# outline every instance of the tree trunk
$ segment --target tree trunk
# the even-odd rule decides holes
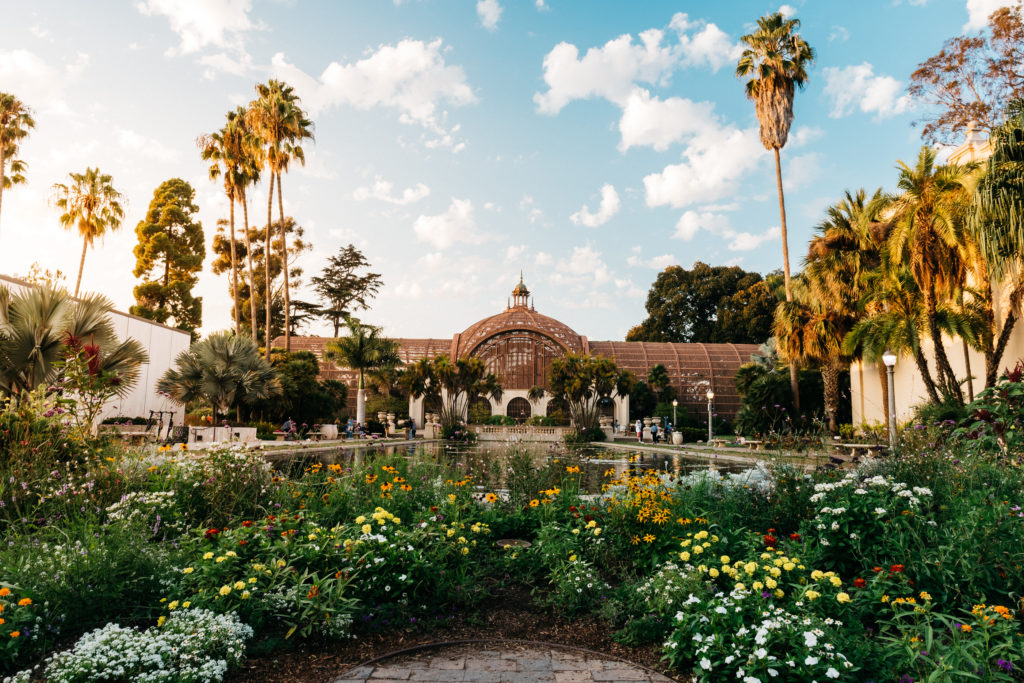
[[[998,378],[999,365],[1008,343],[1010,335],[1014,327],[1018,317],[1011,302],[1011,307],[1008,312],[997,341],[994,347],[991,360],[986,356],[986,388],[994,386]]]
[[[888,377],[887,368],[881,360],[876,360],[876,364],[879,374],[880,384],[883,403],[886,429],[888,430],[891,418],[889,404]]]
[[[784,284],[787,303],[793,301],[788,250],[788,237],[787,226],[781,170],[780,153],[779,148],[774,148],[774,155],[780,212],[781,228],[781,236],[783,252],[784,270]],[[800,407],[797,364],[791,360],[789,365],[791,389],[793,397],[794,408],[799,415]]]
[[[232,280],[232,292],[235,327],[235,331],[236,337],[240,332],[240,319],[238,297],[239,297],[238,278],[236,255],[235,216],[235,202],[233,194],[229,193],[228,197],[230,205],[229,215],[230,235],[231,262]]]
[[[74,296],[78,298],[82,276],[88,243],[88,238],[83,236],[83,247],[80,262],[80,266],[76,283]]]
[[[967,398],[968,402],[973,402],[974,398],[973,379],[971,369],[968,344],[965,338],[962,341],[966,375],[967,375]]]
[[[271,304],[272,296],[270,272],[271,248],[272,211],[274,174],[270,173],[270,185],[268,189],[267,224],[265,235],[265,251],[264,255],[265,265],[265,303],[266,315],[265,338],[265,358],[269,363],[271,352]]]
[[[929,397],[932,402],[937,404],[941,402],[938,395],[936,386],[932,378],[927,364],[927,360],[920,347],[915,354],[915,359],[919,372],[922,376]],[[891,419],[895,420],[897,416],[892,416]]]
[[[943,393],[948,396],[956,398],[959,402],[963,404],[963,393],[952,369],[945,351],[937,321],[936,298],[933,284],[928,283],[924,288],[926,315],[929,332],[933,342],[939,378],[946,387]]]
[[[282,263],[284,282],[284,303],[285,325],[285,351],[290,353],[290,336],[291,332],[290,323],[290,302],[288,256],[286,230],[283,210],[281,173],[277,172],[277,186],[281,239]]]
[[[837,415],[839,403],[839,368],[836,359],[830,359],[822,364],[821,371],[823,383],[824,404],[829,426],[830,434],[838,433]]]
[[[251,332],[253,341],[257,342],[258,335],[257,330],[256,284],[255,282],[251,242],[250,238],[247,208],[247,197],[244,188],[241,192],[241,199],[243,208],[244,232],[246,246],[250,288],[250,302]]]

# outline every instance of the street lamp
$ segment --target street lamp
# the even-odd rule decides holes
[[[890,451],[895,451],[896,431],[895,397],[894,382],[894,367],[898,356],[888,349],[882,354],[882,359],[887,371],[888,401],[889,423],[888,427]]]
[[[674,398],[672,402],[673,408],[673,427],[677,426],[677,412],[678,400]]]
[[[711,444],[713,436],[712,425],[712,403],[714,396],[713,390],[709,389],[706,394],[708,402],[708,443]]]

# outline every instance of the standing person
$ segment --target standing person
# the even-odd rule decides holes
[[[414,418],[410,418],[409,423],[410,427],[409,432],[410,439],[416,439],[416,423]]]
[[[638,418],[635,423],[635,429],[637,436],[638,442],[641,443],[643,442],[643,426],[642,421]]]
[[[657,423],[652,423],[651,428],[652,442],[656,445],[658,442],[658,435],[659,429]]]

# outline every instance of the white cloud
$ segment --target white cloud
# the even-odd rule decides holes
[[[536,223],[542,220],[544,217],[543,211],[535,205],[535,201],[533,197],[529,195],[523,195],[522,199],[520,200],[519,207],[521,211],[525,212],[530,223]]]
[[[578,212],[571,214],[570,219],[574,224],[589,227],[597,227],[606,223],[618,212],[621,206],[620,199],[614,187],[606,182],[601,189],[601,199],[597,213],[591,213],[587,206],[583,206]]]
[[[505,261],[510,262],[519,260],[521,256],[523,256],[527,249],[527,245],[511,245],[506,248],[505,255]]]
[[[674,238],[690,242],[700,229],[715,234],[731,233],[729,218],[709,211],[701,212],[690,210],[680,216],[675,227]]]
[[[198,63],[206,67],[203,74],[205,79],[212,80],[220,73],[227,73],[235,76],[242,77],[256,73],[260,70],[253,64],[251,56],[247,53],[243,53],[233,56],[225,52],[205,55],[197,59]]]
[[[987,25],[989,16],[994,12],[1001,7],[1010,5],[1009,0],[966,0],[966,10],[968,14],[968,21],[963,27],[963,31],[974,31],[982,29]]]
[[[414,222],[413,229],[418,239],[431,245],[435,248],[441,250],[446,249],[457,243],[479,244],[486,239],[476,231],[476,222],[474,216],[474,209],[470,199],[452,199],[451,204],[444,213],[432,216],[420,215]]]
[[[477,14],[482,26],[488,30],[492,31],[496,30],[503,10],[498,0],[478,0],[476,7]]]
[[[801,126],[791,131],[787,145],[787,150],[804,146],[824,136],[824,130],[817,127]]]
[[[742,52],[742,46],[732,41],[716,24],[700,21],[692,22],[685,13],[676,13],[669,24],[676,31],[680,42],[678,50],[682,64],[690,67],[707,66],[716,71],[728,64],[734,64]],[[696,28],[701,29],[690,36],[687,32]]]
[[[757,166],[766,153],[760,142],[757,127],[741,130],[731,125],[711,129],[695,137],[684,152],[682,163],[666,166],[662,172],[648,175],[644,179],[647,205],[651,207],[666,205],[679,208],[691,205],[716,201],[733,193],[741,176]]]
[[[647,259],[641,257],[642,247],[633,247],[632,253],[627,259],[627,264],[633,267],[644,267],[659,270],[663,270],[668,266],[678,262],[673,254],[665,254]]]
[[[118,144],[123,148],[135,154],[148,157],[165,162],[175,161],[179,156],[179,150],[168,147],[154,138],[148,138],[130,129],[122,129],[118,136]]]
[[[650,146],[659,151],[667,149],[670,145],[714,126],[714,104],[709,102],[696,103],[686,98],[672,97],[665,100],[651,96],[647,89],[635,88],[625,100],[619,124],[621,138],[619,146],[620,151],[625,151],[634,146]]]
[[[550,8],[546,5],[546,4],[545,0],[535,0],[535,5],[538,10],[545,10]]]
[[[67,63],[61,67],[51,64],[31,51],[17,49],[9,51],[0,51],[0,81],[6,91],[14,93],[33,110],[64,114],[72,113],[63,99],[68,82],[82,73],[90,61],[87,55],[79,53],[74,62]]]
[[[600,253],[594,249],[590,245],[574,247],[570,257],[559,260],[558,267],[560,273],[555,273],[555,282],[569,283],[575,279],[584,279],[588,280],[592,277],[595,284],[602,284],[610,281],[611,275]]]
[[[419,182],[413,187],[405,188],[399,196],[393,194],[394,184],[377,176],[372,186],[365,186],[357,188],[353,193],[353,198],[360,201],[374,199],[398,205],[404,205],[414,203],[430,195],[430,189],[426,184]]]
[[[728,246],[728,249],[734,251],[749,251],[760,247],[763,243],[777,239],[781,234],[781,229],[778,227],[774,227],[758,235],[747,232],[736,233],[732,236],[732,240]]]
[[[544,80],[548,87],[547,93],[535,93],[533,99],[541,113],[556,114],[572,100],[603,97],[613,102],[622,102],[632,90],[635,82],[661,83],[667,78],[678,59],[670,47],[661,44],[665,33],[657,29],[649,29],[639,34],[639,42],[634,42],[632,36],[626,34],[609,41],[600,48],[590,48],[581,59],[576,46],[566,42],[559,43],[543,58]]]
[[[50,31],[37,25],[34,25],[29,28],[29,31],[36,37],[42,39],[47,37],[50,35]]]
[[[846,42],[849,38],[849,31],[845,27],[838,25],[834,25],[828,37],[829,42]]]
[[[787,4],[783,4],[778,11],[787,19],[791,18],[797,14],[797,9],[791,5]]]
[[[553,261],[552,256],[544,252],[538,252],[534,260],[537,266],[545,266],[550,265]]]
[[[181,42],[178,48],[170,50],[171,54],[187,54],[196,52],[208,46],[230,48],[240,52],[243,48],[243,36],[246,31],[261,27],[250,19],[249,14],[252,9],[252,0],[142,0],[135,6],[146,16],[163,15],[167,18],[173,31],[178,34]]]
[[[315,114],[330,107],[346,105],[362,110],[383,107],[398,110],[402,123],[419,125],[442,136],[451,134],[444,127],[447,112],[439,110],[444,103],[459,106],[475,103],[477,99],[467,82],[461,66],[447,64],[444,57],[445,48],[440,38],[430,42],[405,39],[394,45],[382,45],[359,61],[348,64],[330,63],[317,79],[287,61],[282,52],[272,58],[272,75],[286,80],[294,86],[311,112]]]
[[[904,88],[903,84],[891,76],[881,75],[875,76],[871,63],[865,62],[863,64],[844,67],[827,67],[823,70],[826,82],[824,92],[832,101],[831,118],[838,118],[848,115],[856,108],[865,113],[875,113],[879,119],[900,114],[912,106],[910,95],[900,95]]]
[[[784,167],[783,171],[785,175],[785,184],[787,188],[797,189],[808,184],[821,177],[821,163],[823,156],[817,152],[791,157]]]

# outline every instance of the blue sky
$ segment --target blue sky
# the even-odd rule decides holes
[[[329,255],[350,241],[363,249],[386,284],[366,319],[394,335],[445,337],[502,308],[522,268],[540,311],[560,319],[592,339],[619,339],[644,317],[645,293],[662,267],[700,260],[764,272],[782,267],[774,167],[758,141],[755,114],[734,74],[738,39],[761,14],[779,9],[795,15],[818,55],[807,89],[797,95],[794,126],[783,160],[794,270],[823,208],[850,187],[893,187],[895,160],[913,158],[922,143],[912,123],[926,112],[904,94],[909,74],[948,38],[981,26],[1001,0],[890,0],[844,3],[825,0],[726,3],[588,0],[355,0],[328,2],[237,0],[10,3],[0,27],[0,90],[15,93],[36,110],[37,127],[20,154],[29,165],[29,183],[4,193],[0,237],[0,273],[24,274],[32,263],[65,271],[72,287],[82,243],[60,228],[48,189],[71,172],[98,165],[129,198],[125,225],[87,255],[82,289],[106,293],[124,310],[132,303],[134,228],[162,180],[181,176],[195,186],[208,243],[228,207],[218,184],[209,181],[194,139],[223,125],[225,111],[252,99],[254,83],[278,76],[294,85],[316,124],[316,142],[306,147],[308,162],[284,179],[285,209],[305,227],[314,249],[301,259],[309,279]],[[230,327],[227,279],[205,270],[200,280],[205,332]],[[258,187],[250,205],[251,223],[265,218],[266,188]]]

